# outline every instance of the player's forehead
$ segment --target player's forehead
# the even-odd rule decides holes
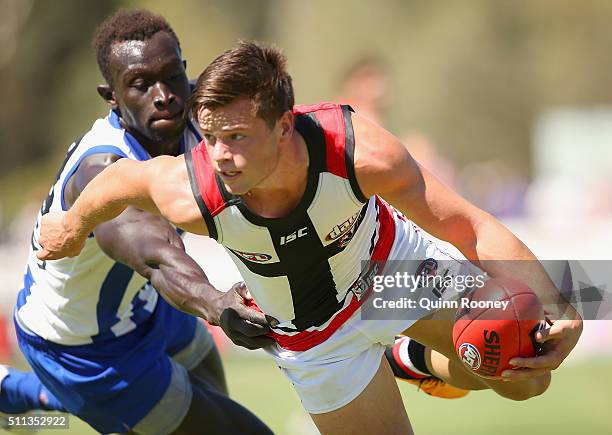
[[[260,123],[264,121],[256,116],[252,101],[248,98],[244,97],[236,100],[225,106],[214,109],[201,108],[198,113],[198,122],[202,130],[206,132],[225,131],[258,127]]]
[[[130,40],[114,42],[111,46],[109,61],[111,66],[117,74],[129,72],[134,72],[160,69],[168,65],[177,64],[181,63],[180,51],[176,42],[173,37],[166,32],[162,31],[145,40]]]

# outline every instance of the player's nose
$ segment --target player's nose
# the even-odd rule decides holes
[[[169,87],[165,83],[161,82],[157,82],[153,88],[154,93],[153,100],[155,105],[157,109],[162,109],[167,107],[175,101],[176,97]]]
[[[214,145],[213,150],[212,157],[214,161],[218,162],[230,160],[232,159],[232,155],[230,150],[228,146],[223,143],[221,139],[217,139]]]

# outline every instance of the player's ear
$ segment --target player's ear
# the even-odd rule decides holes
[[[288,110],[281,117],[278,122],[280,129],[281,139],[286,140],[290,139],[293,133],[294,123],[294,116],[292,111]]]
[[[110,85],[106,84],[100,84],[102,85],[98,85],[97,90],[98,94],[109,104],[114,108],[118,105],[117,104],[115,97],[114,91]]]

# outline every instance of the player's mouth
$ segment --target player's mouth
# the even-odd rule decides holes
[[[241,173],[241,171],[218,171],[218,173],[222,179],[222,180],[227,181],[232,181],[239,177]]]
[[[175,113],[167,112],[162,112],[153,116],[152,119],[151,124],[160,127],[160,126],[173,125],[183,122],[183,110]]]

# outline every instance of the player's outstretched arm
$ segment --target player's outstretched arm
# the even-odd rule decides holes
[[[247,306],[249,296],[243,286],[237,285],[226,292],[219,291],[209,282],[204,272],[196,262],[187,254],[182,240],[174,228],[164,218],[128,206],[119,216],[96,227],[94,233],[97,243],[105,253],[115,260],[125,264],[150,281],[154,287],[170,304],[187,313],[203,318],[213,325],[220,325],[222,316],[226,324],[228,319],[233,319],[232,326],[229,330],[235,343],[251,349],[271,344],[272,340],[264,336],[269,332],[268,323],[263,314]],[[65,205],[70,209],[90,182],[105,169],[119,160],[119,156],[112,154],[96,154],[84,159],[66,185],[64,192]]]
[[[184,157],[161,156],[144,162],[138,162],[127,159],[121,159],[104,170],[87,185],[68,212],[50,212],[43,217],[39,241],[42,248],[37,254],[40,260],[49,260],[78,255],[82,248],[87,237],[97,225],[116,217],[131,205],[154,214],[163,216],[171,222],[188,231],[199,234],[207,234],[196,203],[190,188]]]
[[[243,283],[236,284],[228,291],[218,291],[208,280],[203,270],[186,252],[182,240],[174,228],[163,218],[129,207],[119,217],[98,226],[94,231],[95,236],[102,249],[112,258],[129,266],[148,279],[165,300],[180,310],[207,320],[211,325],[220,326],[235,344],[250,349],[260,348],[272,344],[273,340],[265,336],[270,332],[268,320],[264,314],[248,306],[251,298]]]
[[[241,328],[241,333],[234,331],[236,344],[252,349],[272,344],[272,340],[264,336],[269,332],[268,322],[264,314],[247,306],[249,296],[244,287],[238,284],[227,292],[217,290],[208,280],[203,270],[185,251],[183,241],[172,226],[163,218],[129,207],[119,217],[97,226],[94,233],[100,247],[113,259],[127,265],[143,276],[147,278],[164,299],[181,311],[200,317],[217,326],[221,325],[222,313],[231,308],[237,315],[236,328]]]
[[[367,119],[354,115],[353,120],[355,135],[355,168],[359,186],[366,197],[376,194],[383,197],[417,224],[437,238],[450,242],[462,252],[464,256],[493,276],[508,276],[522,280],[536,292],[552,318],[561,319],[554,328],[548,330],[552,337],[546,334],[538,334],[536,338],[547,343],[545,355],[521,362],[523,367],[529,367],[534,371],[514,371],[511,376],[536,376],[535,367],[539,370],[549,370],[557,368],[577,343],[582,330],[582,320],[572,307],[560,301],[560,294],[535,256],[519,239],[494,217],[475,206],[447,187],[413,159],[407,150],[393,135]],[[508,261],[493,261],[489,260],[512,260]]]

